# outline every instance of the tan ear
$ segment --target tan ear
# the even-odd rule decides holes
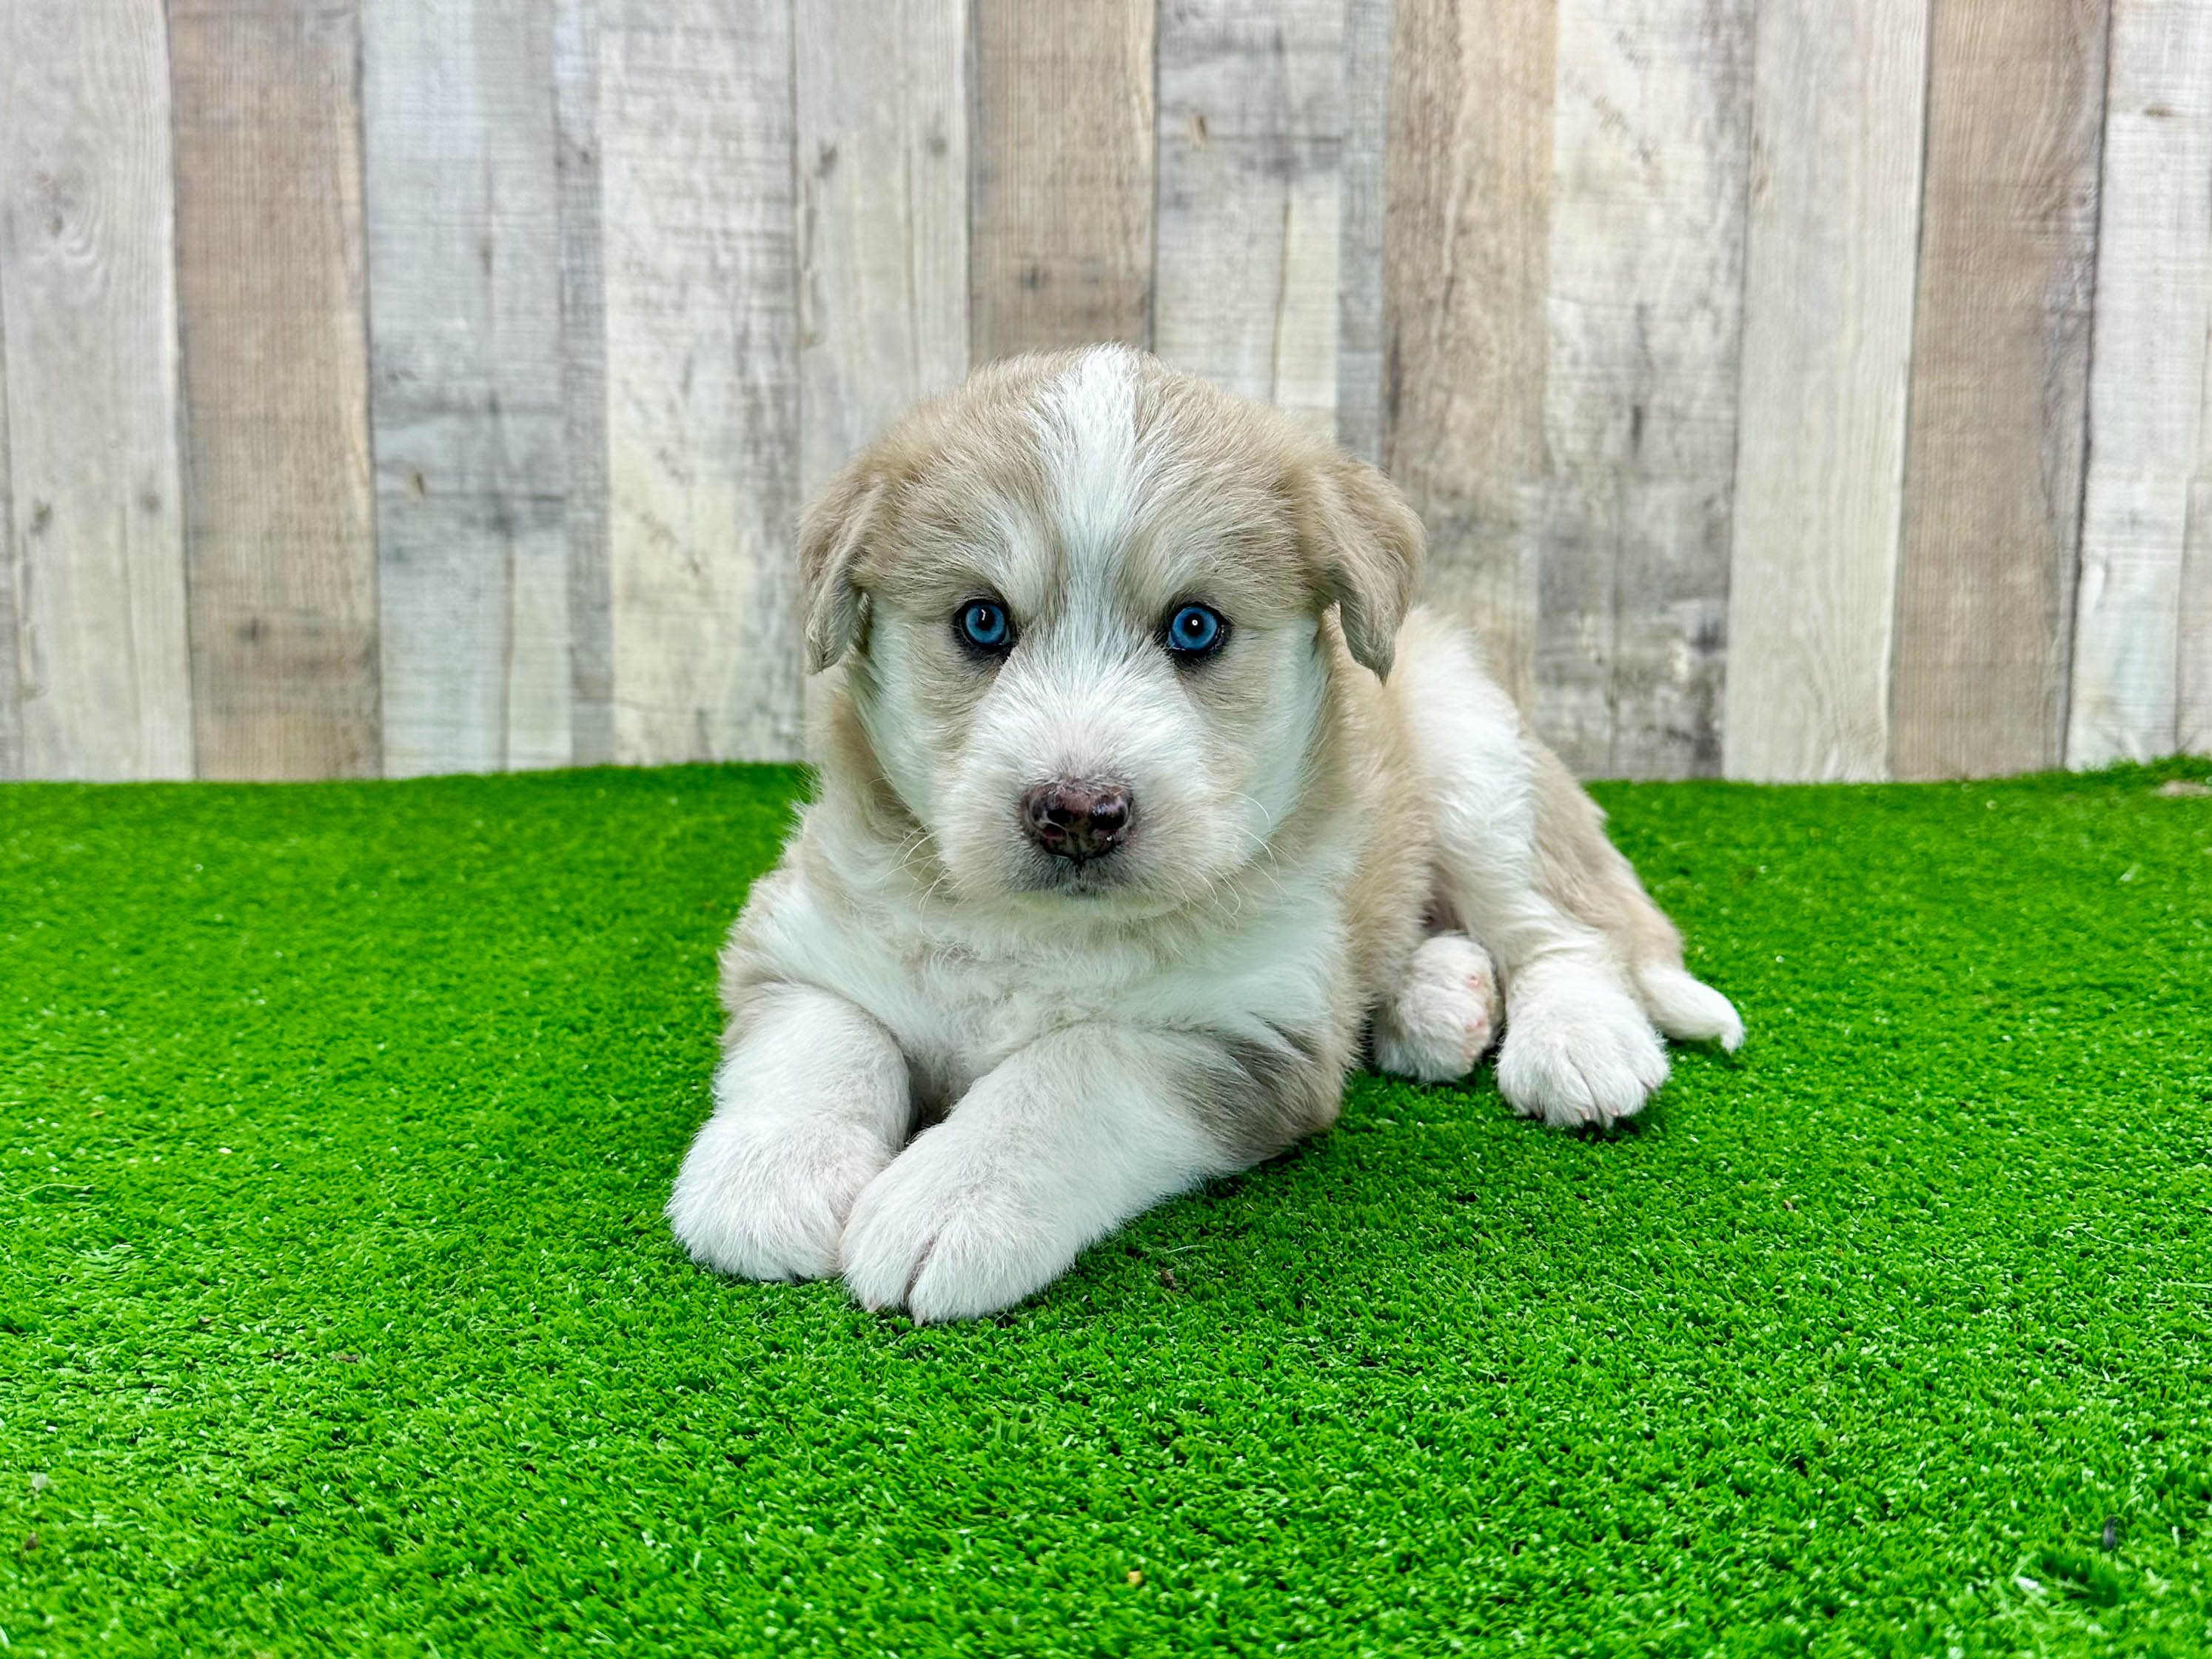
[[[854,582],[855,569],[888,485],[864,455],[846,468],[803,514],[799,528],[798,552],[805,602],[805,637],[808,672],[819,672],[837,662],[853,644],[865,617],[866,597]]]
[[[1375,467],[1346,454],[1333,453],[1305,471],[1299,488],[1300,531],[1318,594],[1337,605],[1345,641],[1353,659],[1386,678],[1393,662],[1396,635],[1413,600],[1423,556],[1425,534],[1421,521],[1392,484]]]

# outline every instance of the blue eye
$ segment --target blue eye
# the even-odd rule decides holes
[[[957,615],[956,626],[963,640],[975,649],[994,653],[1006,649],[1012,642],[1012,624],[1003,607],[994,601],[974,600],[964,605]]]
[[[1167,624],[1165,643],[1170,652],[1179,656],[1194,657],[1209,653],[1218,647],[1225,635],[1226,624],[1218,612],[1203,605],[1184,605],[1173,613]]]

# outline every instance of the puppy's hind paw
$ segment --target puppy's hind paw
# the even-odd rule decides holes
[[[1430,1083],[1451,1082],[1470,1073],[1495,1036],[1502,1008],[1496,972],[1487,952],[1462,933],[1442,933],[1427,939],[1416,950],[1394,995],[1376,1011],[1373,1029],[1373,1058],[1380,1070]]]
[[[1500,1091],[1516,1111],[1558,1127],[1603,1127],[1636,1114],[1668,1076],[1668,1060],[1658,1034],[1629,996],[1609,983],[1592,979],[1554,988],[1548,995],[1513,1005],[1496,1071]]]

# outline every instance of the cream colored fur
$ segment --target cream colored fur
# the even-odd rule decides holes
[[[1503,1028],[1497,1079],[1516,1109],[1557,1126],[1603,1125],[1637,1112],[1668,1073],[1662,1036],[1741,1042],[1734,1009],[1683,969],[1679,938],[1604,835],[1597,809],[1522,725],[1463,631],[1410,605],[1420,526],[1381,477],[1261,410],[1119,347],[997,364],[953,397],[920,410],[851,465],[802,526],[810,656],[828,681],[817,735],[821,786],[775,872],[757,884],[723,957],[722,995],[732,1017],[711,1116],[686,1158],[668,1208],[678,1237],[705,1265],[756,1279],[842,1275],[859,1300],[924,1321],[975,1316],[1013,1304],[1058,1277],[1082,1249],[1164,1197],[1261,1160],[1329,1124],[1364,1040],[1377,1065],[1431,1081],[1468,1073]],[[1085,864],[1049,854],[1022,830],[1024,792],[1072,781],[1121,787],[1132,803],[1126,844]],[[1170,657],[1164,619],[1194,602],[1227,618],[1226,644],[1204,661]],[[1004,605],[1018,632],[1010,653],[987,659],[959,642],[954,618],[978,598]]]

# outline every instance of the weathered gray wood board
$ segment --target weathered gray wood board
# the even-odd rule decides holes
[[[2177,715],[2175,748],[2186,753],[2212,756],[2212,352],[2208,352],[2204,422],[2199,437],[2203,450],[2190,493],[2177,629]]]
[[[599,0],[554,0],[553,69],[557,141],[562,360],[565,463],[563,514],[567,556],[573,759],[579,764],[603,764],[614,760],[612,617],[607,490],[605,344],[602,250],[604,232],[599,138]]]
[[[1389,134],[1387,117],[1392,32],[1393,0],[1346,0],[1344,29],[1345,131],[1340,166],[1341,204],[1336,406],[1338,441],[1346,450],[1370,462],[1380,463],[1384,331],[1383,253]]]
[[[550,8],[503,0],[454,0],[437,6],[372,3],[363,12],[366,197],[371,293],[371,406],[374,440],[386,770],[393,775],[565,764],[573,754],[569,659],[558,204]]]
[[[1723,757],[1729,775],[1764,780],[1878,779],[1887,775],[1889,691],[1920,194],[1927,38],[1927,0],[1761,0],[1756,33],[1753,167],[1749,195]]]
[[[795,105],[799,230],[799,475],[802,501],[819,492],[848,459],[920,400],[955,388],[968,372],[967,9],[963,0],[917,0],[887,11],[866,0],[817,0],[795,35]]]
[[[792,13],[787,0],[733,8],[708,0],[624,0],[618,20],[611,0],[602,17],[600,88],[616,754],[623,762],[792,757],[800,752],[801,680],[795,571],[788,542],[799,501],[797,266],[794,232]]]
[[[313,0],[242,8],[224,0],[170,0],[178,204],[177,256],[185,405],[185,521],[195,734],[199,775],[222,778],[362,776],[380,771],[374,532],[367,410],[365,289],[357,21],[351,6]]]
[[[1154,235],[1154,0],[1070,0],[1047,7],[1028,0],[971,0],[970,185],[970,357],[978,363],[1012,353],[1111,340],[1150,345]]]
[[[1571,767],[1585,776],[1684,777],[1718,774],[1735,448],[1746,182],[1751,117],[1751,0],[1559,0],[1548,273],[1545,428],[1549,465],[1540,538],[1534,724]]]
[[[1933,9],[1924,186],[1892,707],[1891,769],[1904,779],[1995,775],[2054,765],[2062,759],[2080,520],[2107,15],[2103,0],[1939,0]]]
[[[1389,193],[1385,230],[1385,343],[1382,451],[1387,468],[1425,520],[1429,537],[1428,598],[1474,624],[1483,638],[1493,672],[1525,711],[1532,705],[1537,598],[1535,550],[1543,499],[1545,304],[1555,15],[1551,0],[1398,0],[1389,107]]]
[[[160,0],[13,0],[0,14],[0,333],[6,339],[9,453],[18,617],[21,768],[31,777],[97,779],[186,777],[193,769],[179,454],[173,156],[166,26]]]
[[[1163,358],[1243,396],[1285,409],[1322,434],[1334,437],[1337,422],[1340,263],[1344,234],[1341,166],[1346,125],[1344,0],[1177,0],[1159,9],[1154,348]]]
[[[963,0],[920,0],[887,10],[869,0],[816,0],[796,40],[796,106],[800,228],[800,474],[806,495],[821,489],[848,459],[919,400],[951,390],[964,378],[968,364],[968,170],[964,65],[968,28]]]
[[[24,776],[21,726],[20,609],[8,432],[8,410],[4,307],[0,307],[0,781]]]
[[[2113,0],[2090,390],[2090,451],[2083,513],[2066,763],[2079,767],[2167,753],[2179,743],[2184,573],[2191,539],[2191,490],[2212,477],[2212,406],[2207,405],[2208,337],[2212,336],[2212,9],[2195,0]],[[2212,650],[2199,633],[2192,649]]]

